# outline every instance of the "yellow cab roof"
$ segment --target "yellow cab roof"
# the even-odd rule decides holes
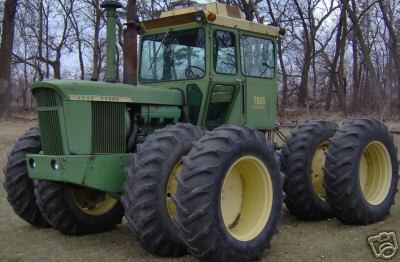
[[[241,29],[241,30],[278,37],[279,35],[280,28],[274,26],[261,24],[252,22],[245,19],[244,15],[238,7],[217,3],[210,3],[208,4],[200,5],[169,11],[162,12],[159,19],[144,21],[143,24],[145,30],[150,30],[188,23],[195,22],[194,14],[201,12],[204,13],[204,17],[207,18],[211,14],[215,19],[205,19],[207,23],[233,28]]]

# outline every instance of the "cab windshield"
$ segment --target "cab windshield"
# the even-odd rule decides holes
[[[171,30],[158,34],[144,36],[142,42],[141,50],[140,77],[141,82],[152,82],[196,79],[203,78],[205,74],[205,35],[203,27],[194,29],[175,31]]]

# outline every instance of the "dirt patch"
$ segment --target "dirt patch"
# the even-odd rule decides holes
[[[133,238],[125,221],[113,230],[109,232],[94,235],[78,237],[65,236],[52,229],[38,229],[30,226],[16,216],[6,200],[6,192],[0,187],[0,261],[57,261],[61,260],[76,261],[178,261],[197,261],[189,255],[179,259],[168,259],[155,257],[145,252]],[[400,208],[397,204],[392,207],[391,214],[385,221],[370,226],[349,226],[341,224],[338,220],[332,219],[319,222],[302,222],[297,220],[285,211],[279,225],[279,234],[274,237],[272,243],[272,248],[264,253],[262,261],[375,261],[367,244],[367,237],[383,231],[394,231],[399,234],[400,222]],[[35,125],[34,121],[10,119],[0,121],[0,169],[4,166],[6,159],[6,154],[12,147],[16,138],[23,134],[26,129]],[[398,147],[400,146],[400,136],[396,136],[395,140]],[[0,183],[4,182],[4,176],[0,174]],[[400,194],[397,194],[396,203],[400,202]],[[395,129],[399,123],[393,122]]]

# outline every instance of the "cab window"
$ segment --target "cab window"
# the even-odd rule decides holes
[[[214,68],[217,73],[233,75],[237,74],[237,62],[236,41],[235,34],[231,32],[219,30],[214,31]]]
[[[205,64],[205,32],[203,28],[198,28],[194,29],[174,31],[170,30],[162,33],[144,36],[142,41],[140,67],[140,81],[143,83],[195,79],[200,79],[204,77],[206,71]]]
[[[241,60],[241,66],[243,75],[247,76],[265,78],[274,78],[275,74],[275,50],[274,43],[272,40],[261,38],[245,35],[241,35],[240,38]]]

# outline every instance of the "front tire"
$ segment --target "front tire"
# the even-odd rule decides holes
[[[131,166],[127,169],[126,176],[126,181],[123,187],[124,194],[122,200],[125,210],[125,215],[128,220],[129,227],[135,237],[144,249],[153,254],[160,256],[165,256],[178,257],[188,253],[185,245],[178,236],[178,230],[173,220],[176,208],[171,198],[176,192],[176,183],[175,178],[182,168],[181,158],[189,152],[192,147],[192,143],[202,137],[203,131],[198,127],[188,124],[176,124],[176,125],[156,130],[153,134],[147,137],[144,143],[139,146]]]
[[[335,214],[342,222],[350,224],[359,224],[364,225],[374,223],[384,219],[389,213],[391,206],[394,202],[395,195],[397,191],[398,173],[398,168],[397,151],[393,142],[393,138],[388,131],[387,127],[378,121],[373,119],[364,118],[355,120],[344,124],[332,139],[332,144],[328,151],[325,166],[325,175],[324,182],[327,194],[327,200]]]
[[[191,254],[205,261],[250,261],[261,258],[264,249],[270,246],[269,242],[277,231],[277,222],[281,214],[282,196],[282,180],[277,157],[272,144],[266,140],[261,132],[241,126],[223,126],[208,133],[195,143],[189,154],[183,158],[184,166],[183,170],[178,176],[178,190],[174,198],[177,208],[176,222],[180,229],[181,238],[185,240]]]
[[[5,177],[4,188],[7,193],[7,199],[17,215],[30,224],[39,227],[48,227],[48,224],[42,215],[36,203],[36,198],[34,194],[34,181],[29,178],[28,174],[26,156],[28,154],[39,154],[42,148],[41,143],[40,132],[38,127],[33,127],[26,132],[22,137],[18,139],[8,156],[8,160],[4,169],[3,170]]]
[[[37,203],[43,215],[51,225],[62,233],[68,235],[80,235],[97,233],[109,230],[122,222],[123,212],[123,208],[119,200],[106,193],[97,190],[71,185],[60,183],[44,181],[39,181],[35,186],[35,192],[37,199]]]

